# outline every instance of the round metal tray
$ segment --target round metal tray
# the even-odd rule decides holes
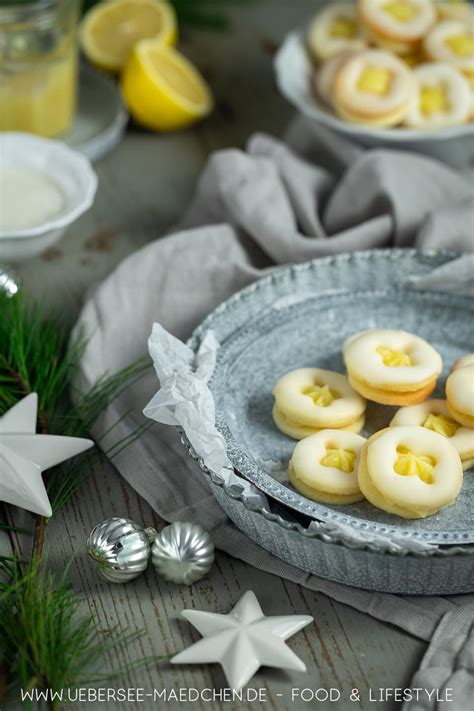
[[[394,562],[387,566],[378,561],[376,571],[368,561],[348,576],[348,558],[350,548],[341,541],[305,535],[306,563],[302,563],[294,517],[279,512],[277,519],[253,520],[265,512],[252,510],[252,527],[249,531],[249,508],[243,500],[233,498],[221,488],[216,490],[216,495],[233,520],[259,543],[294,565],[335,580],[373,589],[418,594],[426,594],[468,591],[473,587],[472,547],[437,548],[450,543],[467,543],[474,539],[472,520],[472,478],[468,473],[459,509],[449,507],[431,519],[409,522],[379,512],[368,504],[355,505],[348,511],[311,502],[292,490],[281,475],[294,443],[276,431],[271,423],[271,387],[282,372],[304,365],[312,364],[341,369],[340,348],[345,335],[372,327],[401,327],[424,335],[441,350],[448,366],[461,353],[474,348],[468,324],[472,322],[473,305],[464,298],[445,294],[410,291],[405,284],[407,275],[424,274],[456,257],[454,253],[407,250],[380,250],[326,258],[278,270],[234,296],[215,310],[197,329],[189,341],[195,349],[208,328],[214,330],[221,344],[215,374],[209,385],[216,399],[216,424],[227,440],[229,456],[237,471],[252,481],[270,497],[302,513],[326,522],[334,520],[368,535],[367,545],[357,545],[358,555],[369,554],[385,561],[387,555],[397,557],[399,573],[390,572]],[[379,537],[419,540],[438,545],[429,552],[433,555],[414,556],[401,550],[398,556],[369,541],[372,531]],[[414,576],[406,560],[423,558],[422,568],[431,568],[427,560],[450,560],[442,564],[452,574],[444,578],[437,569],[438,584],[425,569],[421,576]],[[328,564],[324,574],[314,556],[316,538],[321,544],[338,546],[339,563]],[[466,575],[455,574],[449,550],[470,561],[460,563]],[[281,528],[292,530],[291,545],[281,546]],[[369,428],[380,427],[381,412],[375,407]],[[341,572],[341,555],[347,570]]]

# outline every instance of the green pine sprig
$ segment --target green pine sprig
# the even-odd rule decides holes
[[[47,689],[59,690],[100,683],[157,659],[139,659],[136,664],[101,672],[108,657],[115,658],[114,652],[136,640],[142,633],[117,628],[105,635],[99,631],[95,614],[83,610],[84,603],[72,590],[67,580],[68,570],[59,578],[47,570],[47,555],[43,557],[47,529],[45,518],[37,516],[33,532],[0,521],[0,531],[34,535],[30,562],[15,556],[0,556],[0,703],[8,688]],[[72,386],[88,340],[80,333],[70,343],[70,326],[59,315],[49,312],[44,302],[31,303],[22,291],[10,299],[0,294],[0,416],[31,392],[39,393],[38,432],[75,436],[88,436],[98,418],[115,398],[150,367],[148,359],[143,358],[113,375],[104,374],[85,394]],[[45,473],[45,481],[54,514],[74,495],[96,463],[94,459],[103,455],[95,448]],[[111,458],[141,435],[150,425],[146,422],[133,433],[109,446],[105,453]],[[100,445],[105,448],[104,438],[112,435],[118,420],[101,437]],[[59,708],[59,702],[53,702],[49,708]]]
[[[71,381],[87,345],[87,340],[83,334],[76,335],[74,341],[70,344],[70,327],[58,315],[49,313],[44,302],[29,303],[21,293],[10,299],[4,296],[0,297],[0,416],[28,394],[37,391],[39,400],[38,415],[38,432],[81,437],[87,437],[101,414],[111,402],[149,368],[149,359],[144,357],[113,375],[104,374],[85,395],[71,386]],[[71,497],[83,481],[85,474],[91,471],[95,458],[101,454],[95,449],[49,471],[45,476],[47,488],[53,511],[58,511]],[[110,458],[121,448],[142,434],[149,425],[148,421],[124,441],[117,442],[106,453]],[[111,435],[113,428],[119,423],[114,423],[113,427],[103,434],[98,442]]]
[[[60,402],[67,388],[72,369],[78,363],[86,345],[85,339],[79,337],[72,346],[68,347],[69,330],[58,317],[48,314],[44,303],[40,302],[33,304],[28,303],[22,294],[9,298],[2,294],[0,301],[0,416],[28,394],[37,391],[39,396],[39,423],[43,431],[47,431],[47,421],[52,424],[58,414]]]
[[[18,687],[29,692],[49,690],[54,693],[65,693],[69,689],[107,683],[118,677],[167,657],[144,657],[131,664],[117,668],[110,662],[143,635],[142,631],[132,632],[119,627],[100,632],[95,614],[87,609],[86,603],[74,593],[67,579],[68,569],[59,577],[40,566],[39,561],[35,560],[25,568],[11,563],[9,570],[10,578],[8,584],[0,585],[0,657],[5,672],[8,660],[8,678],[15,681],[9,687]],[[61,708],[62,704],[59,697],[49,703],[51,709]],[[2,664],[0,660],[0,692],[2,681]]]

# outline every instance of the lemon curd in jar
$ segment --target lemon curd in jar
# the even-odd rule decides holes
[[[76,32],[79,0],[37,0],[37,2],[18,3],[14,5],[0,5],[0,131],[25,131],[48,137],[56,136],[67,131],[73,120],[76,104],[77,70]]]

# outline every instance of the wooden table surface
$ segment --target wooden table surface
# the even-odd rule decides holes
[[[326,707],[315,701],[292,701],[292,688],[338,688],[344,699],[326,706],[335,710],[375,707],[368,699],[369,688],[407,686],[426,645],[399,630],[316,593],[260,571],[220,553],[210,575],[190,588],[168,584],[156,576],[152,568],[141,578],[125,586],[107,585],[96,576],[85,554],[85,538],[94,525],[112,515],[126,516],[146,525],[162,526],[145,501],[124,483],[110,464],[92,474],[88,484],[47,526],[47,544],[50,563],[61,566],[74,555],[71,577],[76,590],[85,595],[88,605],[96,611],[104,631],[119,623],[132,629],[143,628],[146,635],[124,651],[116,665],[144,656],[175,653],[200,637],[189,624],[178,619],[183,607],[228,612],[245,590],[254,589],[266,614],[313,614],[315,622],[288,642],[309,668],[307,674],[260,670],[250,686],[267,689],[267,707],[283,711]],[[292,110],[277,93],[272,78],[272,55],[285,32],[303,22],[315,8],[315,0],[259,0],[232,12],[232,32],[219,34],[197,31],[183,33],[182,48],[202,69],[214,89],[218,106],[212,117],[192,130],[169,135],[154,135],[131,128],[122,143],[96,165],[100,181],[94,208],[69,229],[61,244],[17,269],[25,287],[33,295],[46,294],[47,301],[73,319],[77,313],[88,289],[101,281],[125,256],[163,233],[179,218],[191,195],[199,173],[211,149],[233,146],[243,147],[251,132],[264,130],[281,136],[292,115]],[[147,690],[225,687],[225,680],[219,666],[173,667],[165,662],[123,676],[113,683],[115,687],[143,687]],[[160,708],[255,709],[259,704],[160,703]],[[156,708],[149,699],[141,704],[90,704],[94,708]],[[360,689],[362,701],[359,705],[348,700],[352,688]],[[28,514],[16,511],[15,521],[28,520]],[[9,547],[5,535],[0,540],[0,550]],[[393,710],[398,706],[388,702],[377,706]]]

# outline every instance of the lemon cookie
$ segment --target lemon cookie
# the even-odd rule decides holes
[[[339,430],[326,429],[299,442],[296,446],[289,464],[289,479],[295,489],[308,498],[328,504],[346,504],[361,501],[364,497],[360,490],[357,477],[357,457],[366,440],[359,435]]]
[[[272,412],[273,419],[279,430],[293,439],[300,440],[315,434],[324,428],[315,428],[300,424],[290,419],[275,405]],[[365,415],[362,416],[349,425],[339,428],[339,429],[358,434],[363,429],[365,422]]]
[[[474,365],[474,353],[469,353],[456,360],[451,369],[451,372],[459,368],[464,367],[468,365]]]
[[[474,430],[463,426],[450,417],[446,401],[441,399],[430,399],[418,405],[400,408],[395,415],[390,423],[391,427],[410,425],[417,425],[433,431],[447,438],[458,453],[460,457],[465,470],[474,465]]]
[[[404,122],[409,127],[428,129],[433,129],[463,124],[469,120],[471,109],[471,88],[466,78],[455,68],[446,63],[426,63],[414,69],[415,87],[414,98],[406,114]]]
[[[436,8],[440,19],[443,20],[452,19],[469,21],[472,16],[472,11],[469,3],[462,0],[438,0],[436,3]]]
[[[313,434],[318,430],[328,428],[350,428],[358,432],[363,427],[366,404],[365,400],[353,390],[345,376],[334,372],[316,368],[304,368],[285,374],[274,387],[275,406],[273,412],[274,421],[279,429],[290,436],[298,439]]]
[[[474,24],[472,21],[468,23],[455,20],[449,20],[440,23],[432,29],[425,39],[424,44],[424,48],[427,55],[431,60],[448,62],[459,70],[470,75],[474,73]]]
[[[315,75],[314,86],[317,94],[328,106],[332,106],[333,102],[332,97],[335,80],[338,73],[347,60],[356,54],[353,51],[347,50],[339,53],[325,60]]]
[[[338,114],[347,121],[378,127],[387,127],[399,124],[404,117],[413,97],[414,84],[410,70],[406,64],[395,56],[387,52],[372,49],[359,52],[343,64],[335,77],[333,93],[333,103]]]
[[[424,37],[436,21],[437,15],[432,0],[358,0],[357,7],[360,20],[369,36],[378,45],[388,50],[401,54],[409,53],[418,47]]]
[[[474,365],[465,365],[454,370],[447,379],[446,386],[446,392],[447,404],[450,415],[458,422],[467,427],[474,428]]]
[[[470,108],[469,121],[472,122],[474,121],[474,74],[469,75],[465,74],[464,76],[466,77],[469,83],[470,91]]]
[[[448,439],[433,431],[420,426],[402,426],[388,428],[375,434],[369,439],[360,452],[358,466],[358,480],[360,488],[365,497],[376,507],[385,511],[407,519],[424,518],[434,514],[441,508],[454,502],[461,489],[463,481],[463,471],[459,455]]]
[[[442,361],[438,352],[422,338],[401,330],[375,329],[348,338],[344,345],[344,358],[352,387],[369,400],[388,405],[411,405],[420,403],[430,395],[435,387],[437,378],[442,369]]]
[[[358,21],[356,7],[351,3],[332,3],[319,12],[312,22],[307,37],[307,45],[314,58],[320,62],[344,50],[355,50],[364,48],[367,44],[365,35]]]

